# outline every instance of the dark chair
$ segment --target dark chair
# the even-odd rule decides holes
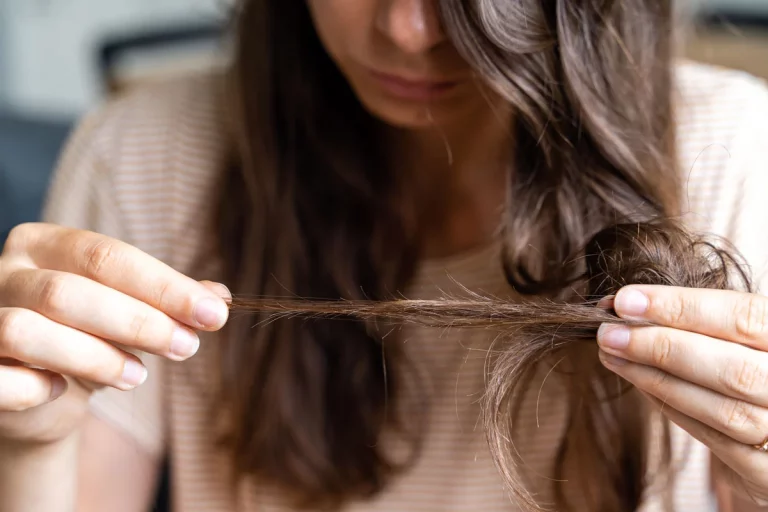
[[[734,7],[709,8],[702,11],[699,16],[697,21],[700,26],[710,28],[725,29],[734,28],[738,31],[745,30],[751,30],[768,31],[768,3],[765,7],[759,10]]]
[[[4,243],[10,230],[17,224],[38,220],[52,169],[55,165],[62,146],[71,128],[71,122],[66,120],[52,120],[32,119],[16,115],[0,113],[0,248]]]
[[[689,33],[685,43],[685,55],[694,60],[722,67],[744,71],[761,78],[768,79],[768,20],[768,5],[763,9],[740,9],[734,6],[715,10],[706,10],[701,13],[695,28]]]
[[[9,231],[19,223],[39,220],[40,211],[52,170],[55,166],[61,148],[71,128],[73,120],[50,120],[0,112],[0,248],[3,244]],[[95,60],[106,95],[117,94],[133,82],[152,78],[153,74],[162,74],[183,59],[189,68],[191,58],[196,52],[206,57],[193,65],[205,65],[206,60],[219,44],[223,30],[219,24],[208,24],[171,26],[111,37],[104,40],[96,50]],[[149,57],[150,70],[132,77],[127,68],[136,75],[136,61],[141,62],[141,57]],[[167,68],[158,67],[158,54]]]
[[[113,36],[103,42],[98,52],[97,63],[103,85],[107,94],[116,94],[132,84],[171,72],[184,72],[173,68],[182,64],[189,66],[209,66],[212,59],[218,59],[220,53],[223,31],[221,25],[214,23],[192,24],[153,30],[148,30]],[[144,64],[145,69],[141,70],[142,64],[136,65],[135,60],[141,63],[142,57],[148,57],[149,62]],[[125,68],[137,68],[131,71],[139,76],[130,77],[131,72]]]

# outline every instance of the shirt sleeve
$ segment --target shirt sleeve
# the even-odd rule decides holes
[[[729,148],[729,175],[734,176],[735,181],[730,203],[731,214],[728,229],[729,239],[747,262],[757,293],[768,294],[768,215],[768,88],[763,81],[755,79],[746,86],[745,94],[749,98],[743,121]]]
[[[43,211],[43,221],[55,224],[97,232],[130,243],[130,230],[121,214],[120,200],[114,186],[116,174],[120,171],[111,162],[117,160],[112,156],[120,150],[119,128],[121,117],[118,106],[108,105],[85,117],[74,131],[65,147],[52,177]],[[162,400],[163,365],[158,357],[139,354],[150,373],[145,384],[133,391],[123,392],[108,387],[92,395],[91,404],[94,415],[126,434],[151,456],[160,457],[164,451],[165,439],[165,423]]]

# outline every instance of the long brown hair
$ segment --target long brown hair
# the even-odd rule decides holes
[[[556,371],[557,359],[575,349],[595,350],[596,331],[604,323],[645,326],[647,322],[618,318],[612,308],[612,301],[606,299],[628,284],[641,284],[752,291],[751,279],[742,257],[723,240],[693,235],[672,221],[610,225],[595,236],[585,248],[586,271],[579,280],[579,286],[586,291],[581,302],[538,300],[511,301],[474,293],[465,298],[445,297],[427,300],[398,299],[387,301],[357,300],[316,300],[300,298],[262,298],[234,297],[230,304],[231,312],[268,313],[268,321],[289,317],[377,320],[445,329],[480,329],[493,332],[497,341],[488,353],[492,360],[482,404],[485,428],[491,454],[509,489],[523,509],[537,511],[541,509],[525,485],[524,464],[514,443],[516,420],[514,396],[526,387],[529,374],[542,362],[549,364],[549,371]],[[641,494],[652,495],[644,474],[635,472],[644,465],[653,431],[647,428],[649,416],[645,410],[628,408],[627,394],[637,392],[628,384],[613,376],[614,393],[597,397],[604,407],[603,427],[621,428],[620,421],[638,420],[627,424],[636,443],[621,443],[625,438],[613,435],[608,428],[598,431],[603,444],[590,447],[604,450],[590,454],[602,467],[621,471],[616,473],[607,472],[608,481],[586,481],[580,490],[586,494],[597,484],[605,493],[600,501],[593,500],[590,510],[636,510]],[[668,479],[676,470],[664,456],[663,446],[653,467]],[[669,482],[657,479],[657,491],[668,491]],[[626,409],[614,411],[609,405],[620,400]],[[604,488],[621,484],[614,496]],[[664,492],[661,497],[668,500],[670,493]],[[621,412],[620,416],[611,416],[611,412]]]
[[[660,0],[438,0],[443,25],[455,45],[480,76],[515,107],[515,150],[509,169],[514,171],[505,218],[505,265],[510,283],[523,293],[565,297],[584,270],[583,250],[588,240],[608,224],[676,215],[678,206],[671,93],[671,1]],[[277,297],[289,294],[320,299],[386,299],[406,286],[413,272],[418,247],[414,227],[406,218],[378,121],[365,111],[321,45],[305,3],[243,0],[237,13],[237,40],[231,95],[238,156],[222,187],[219,230],[227,279],[236,294]],[[298,506],[328,507],[376,494],[419,453],[423,404],[403,402],[406,395],[423,400],[396,343],[384,347],[381,335],[360,322],[318,318],[308,322],[286,317],[250,329],[253,319],[232,323],[222,359],[222,404],[232,419],[228,440],[238,474],[252,476],[290,491]],[[621,411],[638,411],[633,396],[605,407],[594,384],[604,376],[592,352],[574,351],[573,364],[579,367],[568,403],[585,402],[586,408],[570,407],[568,431],[558,452],[558,473],[577,457],[585,469],[579,473],[587,481],[606,483],[595,490],[595,510],[633,510],[643,489],[643,433],[636,414],[621,416]],[[376,442],[383,429],[400,434],[412,448],[410,459],[393,461]],[[607,453],[595,438],[594,431],[610,434],[618,451]],[[568,508],[563,492],[558,493],[559,506]]]

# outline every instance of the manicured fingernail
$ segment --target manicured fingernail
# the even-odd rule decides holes
[[[55,400],[63,395],[67,388],[68,387],[67,382],[64,377],[58,376],[54,376],[52,380],[52,384],[50,396],[51,401]]]
[[[200,344],[198,336],[189,330],[177,327],[174,331],[170,348],[171,356],[180,360],[184,360],[189,358],[196,354],[199,348]]]
[[[202,326],[210,328],[217,328],[222,326],[226,321],[228,313],[228,308],[224,302],[210,298],[205,298],[198,303],[195,309],[194,318]]]
[[[597,307],[603,309],[613,309],[614,303],[615,295],[608,295],[599,300],[598,304],[597,302]]]
[[[614,300],[614,308],[618,314],[625,316],[638,317],[644,315],[648,308],[649,304],[649,300],[647,296],[641,292],[635,289],[627,289],[619,291],[619,292]]]
[[[134,388],[140,386],[146,381],[148,374],[147,369],[141,364],[128,358],[125,363],[122,378],[123,383],[130,388]]]
[[[228,287],[220,283],[214,283],[216,290],[216,294],[218,295],[228,303],[231,303],[232,299],[232,294]]]
[[[629,362],[627,360],[602,352],[601,352],[599,357],[605,366],[610,367],[620,367],[625,365]]]
[[[599,343],[602,347],[617,350],[624,350],[629,345],[630,337],[630,330],[625,326],[610,324],[603,324],[598,328],[597,337]]]

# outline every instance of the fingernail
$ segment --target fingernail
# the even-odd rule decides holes
[[[130,388],[134,388],[141,385],[146,381],[148,374],[147,369],[141,364],[128,358],[125,363],[122,378],[123,383]]]
[[[190,331],[189,330],[177,327],[173,333],[170,349],[171,355],[180,360],[184,360],[189,358],[196,354],[199,348],[200,343],[198,336]]]
[[[217,295],[218,295],[228,303],[231,303],[232,299],[232,294],[228,287],[220,283],[214,283],[217,289],[216,291]]]
[[[614,300],[614,308],[617,313],[624,316],[639,317],[643,315],[647,311],[649,304],[649,300],[647,296],[641,292],[635,289],[627,289],[619,292]]]
[[[629,362],[625,359],[621,358],[608,354],[604,352],[600,352],[599,358],[605,366],[610,367],[620,367],[625,365]]]
[[[201,325],[206,327],[213,328],[221,327],[225,323],[228,314],[228,310],[224,302],[210,298],[206,298],[199,301],[196,307],[194,315],[195,320]]]
[[[625,350],[629,344],[630,338],[630,330],[625,326],[610,324],[603,324],[598,328],[597,337],[599,344],[603,347],[618,350]]]
[[[614,303],[615,295],[608,295],[599,300],[597,304],[597,307],[603,309],[613,309]]]
[[[52,380],[52,384],[50,396],[51,401],[55,400],[62,396],[66,390],[68,386],[67,382],[64,377],[59,376],[55,376]]]

